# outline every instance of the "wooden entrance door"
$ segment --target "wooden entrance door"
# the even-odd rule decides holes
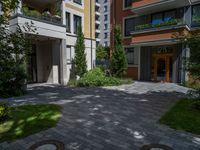
[[[171,77],[170,77],[172,73],[172,54],[153,54],[153,58],[152,73],[152,78],[155,82],[156,81],[171,82]]]

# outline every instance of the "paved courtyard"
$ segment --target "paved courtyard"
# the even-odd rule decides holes
[[[61,119],[56,127],[30,136],[12,143],[0,143],[0,150],[26,150],[35,143],[44,140],[57,140],[63,142],[66,150],[140,150],[143,145],[154,143],[164,144],[171,147],[175,150],[200,150],[200,136],[180,131],[173,130],[166,126],[158,123],[159,118],[181,97],[182,97],[186,94],[188,89],[175,84],[171,84],[135,82],[133,84],[116,87],[94,88],[72,88],[53,85],[29,85],[28,90],[28,94],[22,97],[8,100],[13,105],[17,105],[43,103],[52,103],[61,105],[63,108]]]

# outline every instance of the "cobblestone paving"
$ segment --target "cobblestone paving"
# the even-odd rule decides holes
[[[0,150],[25,150],[27,149],[36,142],[43,140],[58,140],[64,143],[66,150],[140,150],[143,145],[154,143],[165,144],[177,150],[200,150],[200,136],[180,131],[176,131],[158,123],[159,118],[181,97],[187,92],[187,88],[181,87],[174,84],[148,83],[138,82],[132,83],[134,84],[116,87],[96,88],[71,88],[59,86],[47,85],[32,85],[28,87],[29,91],[27,95],[19,98],[7,100],[13,105],[17,105],[41,103],[53,103],[61,105],[63,107],[61,119],[56,127],[10,143],[5,142],[0,144]]]

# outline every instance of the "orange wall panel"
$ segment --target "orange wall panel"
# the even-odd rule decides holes
[[[159,31],[155,31],[150,33],[146,33],[135,35],[132,36],[132,42],[130,43],[136,43],[140,42],[151,41],[162,40],[169,39],[173,38],[174,34],[179,32],[184,29],[177,29],[175,30],[171,30]]]
[[[160,0],[135,0],[132,4],[133,7],[135,8],[140,7],[151,4],[156,3],[162,1]]]

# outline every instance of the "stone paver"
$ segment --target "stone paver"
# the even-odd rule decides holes
[[[28,87],[29,91],[27,95],[22,97],[8,100],[12,105],[17,105],[41,103],[53,103],[61,105],[63,108],[62,114],[63,116],[56,127],[30,136],[26,138],[10,143],[5,142],[0,144],[0,149],[5,150],[25,150],[27,149],[36,142],[43,140],[58,140],[64,143],[66,150],[139,150],[144,145],[155,143],[163,144],[172,147],[176,150],[200,150],[200,136],[180,131],[173,130],[166,126],[158,123],[159,118],[181,97],[186,93],[188,89],[174,84],[169,84],[136,82],[130,85],[125,85],[117,87],[93,88],[70,88],[53,85],[32,85]]]

